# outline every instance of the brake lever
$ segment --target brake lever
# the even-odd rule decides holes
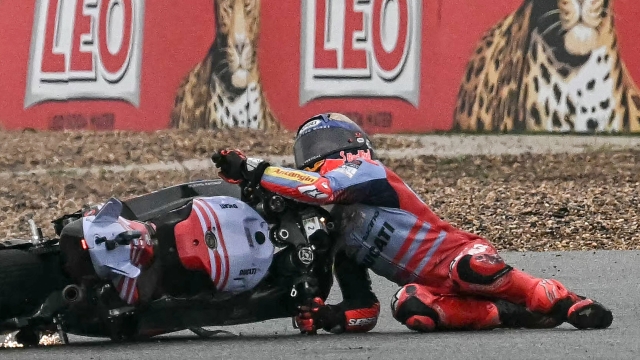
[[[123,232],[119,234],[113,239],[109,240],[105,237],[96,238],[95,243],[97,245],[104,243],[107,250],[114,250],[117,245],[129,245],[132,240],[140,238],[142,236],[142,232],[133,230],[135,231],[129,231]]]
[[[133,231],[129,231],[123,232],[117,235],[114,239],[115,242],[120,245],[129,245],[132,241],[141,237],[142,236],[142,232],[134,230]]]

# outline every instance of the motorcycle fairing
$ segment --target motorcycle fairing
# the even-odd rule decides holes
[[[118,245],[114,250],[106,250],[106,243],[96,244],[96,238],[105,237],[110,240],[114,239],[117,235],[128,230],[126,223],[119,217],[122,210],[122,204],[117,198],[110,198],[98,212],[96,215],[87,216],[83,218],[83,232],[95,271],[102,278],[111,280],[116,276],[120,275],[132,278],[138,277],[140,273],[140,269],[131,262],[131,245]]]
[[[184,205],[197,197],[225,196],[229,196],[237,198],[241,198],[240,189],[237,185],[228,183],[219,179],[214,179],[210,180],[197,180],[167,187],[152,192],[127,199],[123,201],[123,211],[120,215],[126,218],[132,220],[148,221],[169,211]]]
[[[175,226],[174,230],[177,252],[184,267],[191,270],[203,271],[209,274],[218,291],[240,292],[252,289],[264,278],[273,258],[274,246],[269,240],[269,226],[256,211],[245,203],[233,197],[221,196],[213,197],[198,197],[193,200],[193,206],[189,217]]]

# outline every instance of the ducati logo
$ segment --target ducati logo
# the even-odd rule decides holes
[[[423,0],[302,0],[302,44],[300,100],[301,105],[317,98],[341,96],[364,97],[397,97],[405,100],[417,107],[419,100],[422,10]]]
[[[26,108],[45,101],[79,99],[115,99],[124,100],[139,107],[142,51],[142,32],[144,16],[144,0],[36,0],[32,39],[28,68],[27,87],[24,104]]]
[[[204,240],[205,240],[206,245],[210,248],[215,250],[217,248],[217,244],[218,244],[217,238],[210,228],[209,230],[206,231]]]

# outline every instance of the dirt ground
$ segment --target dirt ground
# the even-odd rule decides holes
[[[523,251],[612,250],[640,250],[640,239],[638,222],[640,199],[640,137],[530,136],[428,135],[424,136],[376,136],[373,140],[384,163],[399,174],[442,218],[467,231],[476,233],[492,241],[499,250]],[[291,154],[293,134],[289,133],[258,134],[250,132],[193,132],[162,131],[153,133],[83,133],[0,132],[0,231],[0,239],[29,237],[28,219],[32,218],[42,227],[45,236],[55,236],[49,221],[63,214],[76,211],[86,204],[101,202],[112,196],[126,198],[190,180],[215,178],[215,171],[207,166],[206,159],[216,149],[226,147],[239,148],[255,156],[286,156]],[[195,170],[165,170],[158,162],[194,160],[200,161]],[[143,170],[106,171],[101,166],[137,165],[145,165]],[[36,174],[26,173],[38,169]]]
[[[374,142],[381,151],[385,164],[400,174],[441,217],[466,230],[477,233],[491,240],[502,250],[531,251],[605,249],[640,249],[638,225],[640,178],[640,138],[592,137],[492,137],[436,136],[422,137],[374,136]],[[68,133],[8,132],[0,133],[0,170],[6,174],[0,184],[0,238],[29,237],[27,219],[32,218],[42,227],[45,235],[54,236],[49,222],[59,215],[77,210],[84,204],[100,202],[111,196],[124,198],[189,180],[216,177],[213,169],[198,170],[97,172],[80,174],[62,171],[69,167],[96,167],[104,165],[149,164],[160,161],[182,161],[195,158],[205,158],[218,147],[237,147],[257,155],[287,155],[291,153],[292,133],[259,134],[251,133],[162,131],[154,133]],[[33,169],[44,169],[45,173],[34,175],[13,173]],[[460,152],[462,144],[474,144],[470,151]],[[507,150],[495,151],[496,146]]]
[[[0,172],[25,171],[37,169],[61,169],[116,165],[145,164],[206,158],[219,148],[238,148],[250,154],[261,156],[268,155],[284,156],[292,154],[294,133],[286,131],[274,132],[263,132],[247,130],[223,131],[211,131],[164,130],[153,132],[72,132],[0,131]],[[453,134],[407,135],[380,135],[372,135],[372,141],[379,152],[394,157],[413,157],[417,155],[436,155],[442,157],[465,155],[496,155],[534,153],[574,153],[589,150],[612,150],[631,147],[640,148],[640,137],[561,135],[457,135]]]

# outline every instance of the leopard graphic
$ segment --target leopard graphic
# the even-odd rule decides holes
[[[620,56],[613,14],[613,0],[524,0],[520,7],[489,30],[483,37],[467,65],[459,91],[454,116],[454,130],[483,132],[488,131],[500,132],[521,131],[546,132],[640,132],[640,97],[636,86]]]
[[[204,60],[195,66],[185,78],[178,89],[169,127],[183,129],[211,129],[238,128],[267,130],[280,128],[280,124],[272,113],[262,90],[257,60],[257,47],[259,35],[259,26],[260,0],[214,0],[216,27],[216,37]]]

